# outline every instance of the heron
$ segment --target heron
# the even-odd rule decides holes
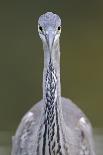
[[[43,44],[44,56],[43,82],[43,99],[33,106],[23,117],[17,129],[15,134],[12,139],[12,155],[95,155],[94,143],[92,127],[91,123],[87,117],[78,106],[73,103],[70,99],[65,98],[61,96],[60,68],[60,43],[61,25],[61,21],[60,17],[56,14],[51,12],[47,12],[40,16],[38,22],[38,32]]]

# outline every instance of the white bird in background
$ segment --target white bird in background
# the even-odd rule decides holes
[[[92,135],[92,129],[91,125],[89,121],[85,115],[72,101],[61,96],[60,72],[60,50],[59,39],[61,32],[61,20],[59,16],[51,12],[47,12],[39,17],[38,24],[38,32],[43,44],[44,55],[44,59],[43,82],[43,99],[39,102],[29,111],[26,114],[22,119],[20,124],[13,139],[12,150],[12,155],[95,155],[93,140]]]

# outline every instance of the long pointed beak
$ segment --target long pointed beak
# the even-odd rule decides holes
[[[48,47],[51,53],[53,47],[55,36],[52,32],[50,32],[46,35],[46,39],[47,41]]]

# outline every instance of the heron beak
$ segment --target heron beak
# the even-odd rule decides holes
[[[46,36],[46,38],[49,50],[50,50],[51,53],[52,49],[54,43],[55,35],[51,32],[49,32]]]

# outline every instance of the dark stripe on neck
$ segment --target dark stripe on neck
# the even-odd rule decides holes
[[[46,141],[47,129],[47,123],[46,119],[44,123],[45,125],[45,130],[43,136],[43,151],[42,149],[43,155],[45,155],[45,151]]]
[[[50,59],[48,67],[46,74],[45,81],[45,112],[44,116],[45,114],[45,119],[44,124],[45,124],[43,136],[43,143],[42,154],[45,155],[47,154],[45,154],[46,146],[49,145],[48,146],[49,155],[54,154],[54,155],[57,154],[62,155],[61,151],[60,136],[60,130],[58,116],[59,118],[58,113],[58,109],[59,103],[58,105],[57,90],[57,79],[58,81],[57,77],[56,72],[51,59]],[[48,137],[48,144],[47,144],[46,141]],[[54,135],[56,135],[55,137],[57,137],[55,140],[54,137]]]
[[[55,107],[56,106],[55,110],[56,108],[56,119],[57,131],[57,141],[58,145],[57,154],[62,155],[61,150],[60,137],[60,131],[58,119],[58,111],[57,110],[58,106],[56,101]]]

